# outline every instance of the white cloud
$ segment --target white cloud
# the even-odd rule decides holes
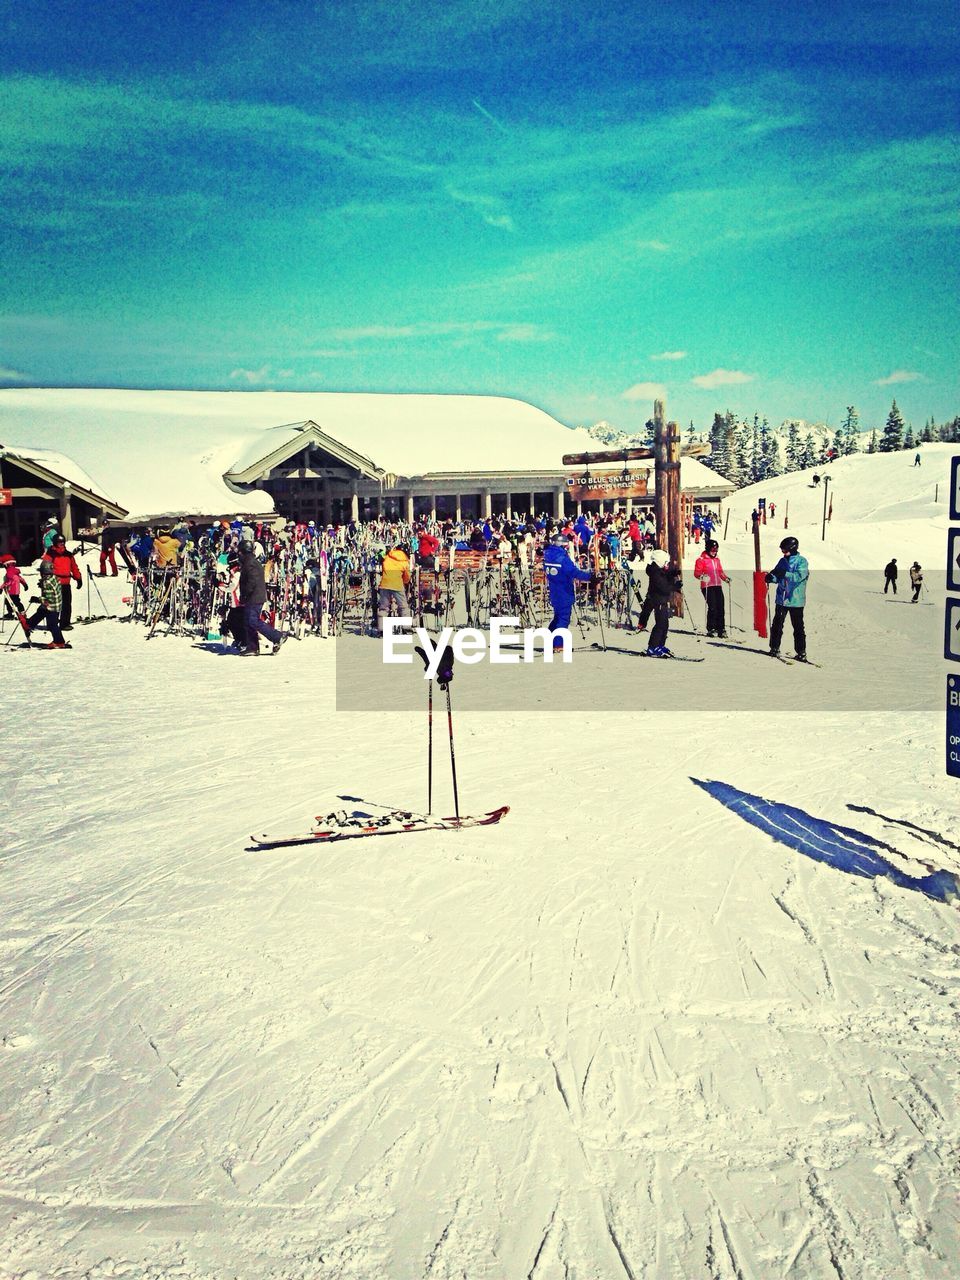
[[[902,370],[895,370],[891,374],[884,378],[875,381],[873,385],[882,386],[886,386],[895,384],[912,382],[925,379],[921,373]]]
[[[395,342],[404,339],[419,340],[448,337],[461,340],[476,334],[493,334],[498,341],[527,342],[543,342],[555,340],[556,334],[532,323],[503,322],[484,320],[460,322],[419,322],[403,325],[374,325],[334,330],[324,336],[346,342],[369,341]]]
[[[635,247],[640,250],[647,250],[657,252],[669,252],[671,247],[668,243],[655,239],[649,240],[639,240],[635,242]]]
[[[749,383],[755,380],[755,376],[738,370],[729,370],[722,368],[718,368],[707,374],[696,376],[691,379],[693,384],[702,388],[711,389],[721,386],[734,385]]]
[[[688,353],[684,350],[678,350],[674,351],[665,351],[661,353],[649,356],[651,360],[660,361],[676,361],[686,358]]]
[[[666,395],[666,388],[664,384],[656,382],[640,382],[632,386],[622,393],[621,399],[632,401],[664,399]]]
[[[0,382],[15,382],[22,383],[30,380],[27,375],[17,370],[8,367],[0,366]]]
[[[269,373],[268,366],[265,365],[258,370],[254,370],[242,368],[236,368],[232,370],[229,376],[230,380],[244,382],[251,386],[259,384],[267,380]]]

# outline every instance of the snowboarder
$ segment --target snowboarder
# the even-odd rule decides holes
[[[574,582],[579,581],[591,582],[594,576],[590,571],[579,568],[569,554],[569,539],[564,535],[556,535],[544,552],[544,569],[553,615],[548,629],[552,632],[569,628],[575,593]],[[563,647],[562,639],[556,636],[552,645],[556,651]]]
[[[809,577],[808,561],[798,553],[798,540],[791,535],[781,540],[780,547],[783,554],[774,569],[766,575],[767,583],[777,583],[775,611],[770,638],[770,654],[778,657],[786,618],[789,613],[793,632],[797,660],[806,661],[806,643],[804,617],[806,583]]]
[[[707,539],[704,551],[695,562],[694,573],[700,583],[707,609],[707,635],[726,639],[725,620],[725,604],[722,583],[730,580],[724,571],[719,558],[719,543],[714,539]]]
[[[245,538],[241,541],[238,590],[240,606],[244,612],[250,646],[239,656],[257,656],[259,650],[252,646],[254,635],[262,635],[273,643],[273,654],[277,653],[287,637],[260,618],[261,612],[267,598],[264,569],[256,557],[253,540]]]
[[[650,554],[651,563],[647,568],[649,584],[647,597],[644,604],[645,613],[650,608],[654,614],[655,622],[645,656],[659,658],[669,658],[673,656],[665,643],[668,637],[672,598],[675,593],[682,590],[682,579],[678,570],[670,567],[670,558],[667,550],[655,549]]]
[[[884,571],[885,577],[884,595],[888,590],[892,585],[893,594],[897,595],[897,585],[898,571],[896,558],[892,558],[886,566]]]
[[[53,561],[45,557],[40,564],[41,605],[28,621],[28,629],[33,630],[44,619],[53,640],[44,647],[48,649],[63,649],[71,647],[64,639],[59,620],[63,599],[62,589],[56,573]]]
[[[910,577],[913,594],[911,603],[917,603],[922,588],[923,580],[923,576],[921,570],[921,565],[915,561],[910,569]]]

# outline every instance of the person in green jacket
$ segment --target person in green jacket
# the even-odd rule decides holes
[[[63,597],[61,586],[55,574],[53,563],[49,560],[42,560],[40,566],[41,605],[27,622],[28,632],[38,626],[41,621],[45,620],[53,641],[44,647],[50,649],[63,649],[71,647],[64,639],[59,620]]]

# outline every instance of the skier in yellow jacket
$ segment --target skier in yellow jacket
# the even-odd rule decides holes
[[[402,544],[398,543],[383,558],[381,578],[379,583],[378,604],[379,630],[383,632],[385,617],[394,614],[400,617],[410,617],[410,611],[406,593],[406,587],[410,580],[410,562]]]

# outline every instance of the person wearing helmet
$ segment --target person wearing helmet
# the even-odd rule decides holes
[[[45,553],[50,547],[54,539],[59,533],[58,522],[56,517],[50,517],[45,523],[42,529],[41,534],[43,550]]]
[[[238,593],[240,606],[244,611],[248,640],[248,646],[240,656],[257,656],[260,651],[255,636],[260,635],[273,643],[273,654],[277,653],[287,637],[260,617],[267,598],[264,569],[257,558],[252,539],[244,538],[240,545]]]
[[[708,635],[726,639],[725,622],[725,604],[722,583],[729,582],[719,558],[719,544],[715,539],[707,538],[704,551],[695,562],[694,573],[700,583],[706,604],[707,616],[706,623]]]
[[[770,656],[778,656],[786,617],[789,613],[793,632],[797,660],[806,661],[806,642],[804,616],[806,586],[809,576],[809,568],[807,560],[799,554],[798,540],[791,535],[781,540],[780,547],[783,554],[773,570],[766,575],[767,583],[777,583],[775,610],[770,637]]]
[[[668,658],[673,656],[665,644],[668,636],[673,595],[682,589],[682,579],[679,571],[671,567],[669,554],[665,549],[655,548],[650,554],[650,563],[646,570],[649,584],[647,596],[644,605],[644,611],[652,610],[655,620],[645,657]]]
[[[74,555],[67,550],[62,533],[57,533],[53,538],[50,546],[43,559],[51,562],[61,589],[61,604],[59,610],[59,628],[64,631],[72,629],[72,597],[73,583],[79,589],[82,585],[82,576]]]
[[[892,586],[893,594],[897,595],[897,585],[898,571],[896,558],[892,558],[890,562],[886,565],[884,572],[885,578],[884,594],[887,594],[889,588]]]
[[[917,603],[922,588],[923,580],[923,576],[921,570],[921,565],[915,560],[910,569],[910,577],[913,594],[911,603]]]
[[[563,637],[556,633],[568,631],[575,598],[575,581],[593,581],[593,574],[587,570],[581,569],[570,556],[571,537],[562,533],[554,536],[544,552],[543,563],[546,582],[553,616],[547,630],[554,634],[553,650],[562,650],[564,643]]]
[[[27,634],[45,620],[52,639],[50,643],[43,647],[50,649],[63,649],[71,647],[64,639],[59,620],[63,599],[62,589],[52,559],[45,557],[40,562],[40,580],[41,600],[39,608],[27,621]]]

